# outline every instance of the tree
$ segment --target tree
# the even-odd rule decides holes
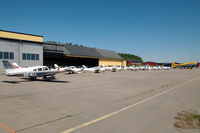
[[[124,53],[117,53],[125,60],[129,60],[133,61],[134,59],[134,61],[143,62],[142,58],[138,56],[132,54]]]

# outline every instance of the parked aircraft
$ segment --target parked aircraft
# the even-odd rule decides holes
[[[83,69],[82,68],[78,68],[74,66],[70,66],[65,68],[67,69],[65,71],[70,73],[71,74],[75,74],[80,73]]]
[[[116,72],[117,70],[117,68],[113,66],[106,66],[105,69],[109,71]]]
[[[4,60],[2,61],[4,66],[6,70],[6,76],[13,76],[22,77],[26,77],[32,80],[36,80],[38,76],[39,77],[43,77],[45,79],[49,78],[54,79],[55,79],[55,74],[60,73],[58,72],[63,72],[58,69],[54,69],[48,70],[50,69],[46,66],[36,66],[24,68],[20,67],[15,63],[12,64],[8,61]]]
[[[98,67],[101,72],[105,72],[106,70],[105,66],[100,66]]]
[[[122,71],[122,67],[120,66],[113,66],[115,67],[117,71]]]
[[[100,72],[100,68],[98,67],[87,68],[85,65],[82,65],[83,71],[94,72],[95,73],[99,73]]]
[[[80,72],[84,69],[81,68],[78,68],[74,66],[64,67],[60,67],[56,64],[54,64],[54,68],[59,69],[61,71],[65,72],[69,72],[69,74],[75,74]]]

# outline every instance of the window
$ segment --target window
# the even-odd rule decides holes
[[[43,71],[47,71],[48,69],[49,68],[45,67],[44,66]]]
[[[22,59],[25,60],[39,60],[39,54],[25,53],[22,54]]]
[[[3,52],[0,52],[0,59],[3,59]]]
[[[39,60],[39,54],[36,54],[36,60]]]
[[[35,60],[35,54],[31,54],[31,60]]]
[[[33,69],[33,71],[37,71],[37,69]]]
[[[42,71],[42,68],[38,68],[38,71]]]
[[[4,59],[8,59],[8,52],[4,52]]]
[[[14,59],[14,52],[4,52],[0,51],[0,59]]]
[[[27,54],[27,60],[28,60],[32,59],[30,58],[30,54]]]
[[[25,60],[26,60],[26,53],[23,53],[22,55],[22,59]]]
[[[14,53],[12,52],[8,53],[10,54],[10,59],[14,59]]]

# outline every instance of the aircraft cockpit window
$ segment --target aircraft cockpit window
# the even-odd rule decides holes
[[[42,71],[42,68],[38,68],[38,71]]]
[[[33,69],[33,71],[38,71],[35,69]]]
[[[44,67],[43,70],[46,71],[49,69],[46,67]]]

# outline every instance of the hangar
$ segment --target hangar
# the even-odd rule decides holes
[[[51,66],[56,63],[57,64],[63,66],[73,65],[76,66],[83,66],[81,65],[91,66],[106,65],[108,66],[113,65],[122,66],[126,66],[126,61],[121,58],[117,53],[111,50],[106,50],[95,48],[84,47],[80,46],[68,45],[62,45],[45,42],[43,42],[43,36],[24,33],[15,32],[11,31],[0,30],[0,71],[4,70],[3,63],[2,65],[2,60],[7,60],[11,62],[16,62],[20,66],[24,67],[40,65],[44,65]]]
[[[124,66],[126,65],[126,61],[125,61],[115,52],[110,50],[106,50],[94,48],[85,47],[81,46],[67,45],[61,45],[49,43],[44,43],[44,64],[48,66],[52,65],[53,64],[58,64],[62,66],[74,65],[75,66],[80,66],[84,65],[92,67],[93,66],[107,65],[107,66],[111,65]]]

